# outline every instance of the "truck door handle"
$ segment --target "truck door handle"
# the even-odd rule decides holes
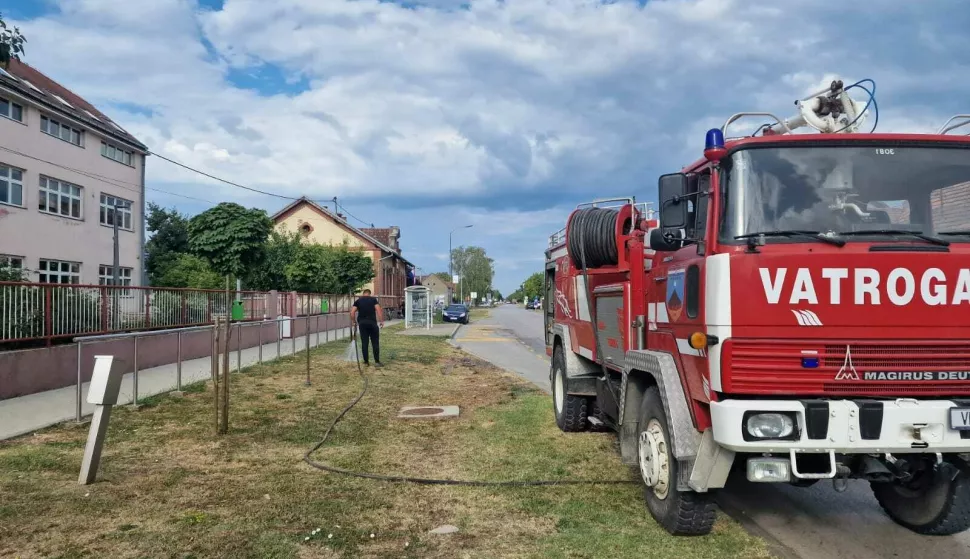
[[[654,281],[658,283],[666,281],[667,278],[664,276],[659,276],[654,278]]]

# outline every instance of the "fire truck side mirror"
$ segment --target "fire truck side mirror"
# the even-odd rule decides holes
[[[674,173],[660,176],[658,188],[661,207],[660,216],[661,226],[664,230],[673,229],[679,229],[685,227],[687,223],[688,205],[686,198],[688,179],[684,173]]]
[[[654,229],[650,231],[649,242],[649,248],[655,251],[667,251],[667,252],[679,250],[683,245],[683,237],[682,230],[673,230],[665,231],[661,229]]]

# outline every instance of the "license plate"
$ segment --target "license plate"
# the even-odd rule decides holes
[[[950,428],[956,430],[970,430],[970,408],[950,408]]]

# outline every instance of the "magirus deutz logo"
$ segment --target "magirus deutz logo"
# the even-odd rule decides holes
[[[970,381],[970,371],[866,371],[860,374],[853,365],[850,347],[846,345],[845,361],[840,369],[836,374],[834,380],[839,381],[858,381],[862,380],[869,381]]]

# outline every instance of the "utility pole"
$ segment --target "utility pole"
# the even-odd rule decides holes
[[[119,230],[120,210],[124,208],[130,208],[130,205],[122,203],[116,200],[113,205],[112,225],[113,231],[113,260],[112,283],[112,326],[117,325],[118,302],[120,279],[120,247]]]

